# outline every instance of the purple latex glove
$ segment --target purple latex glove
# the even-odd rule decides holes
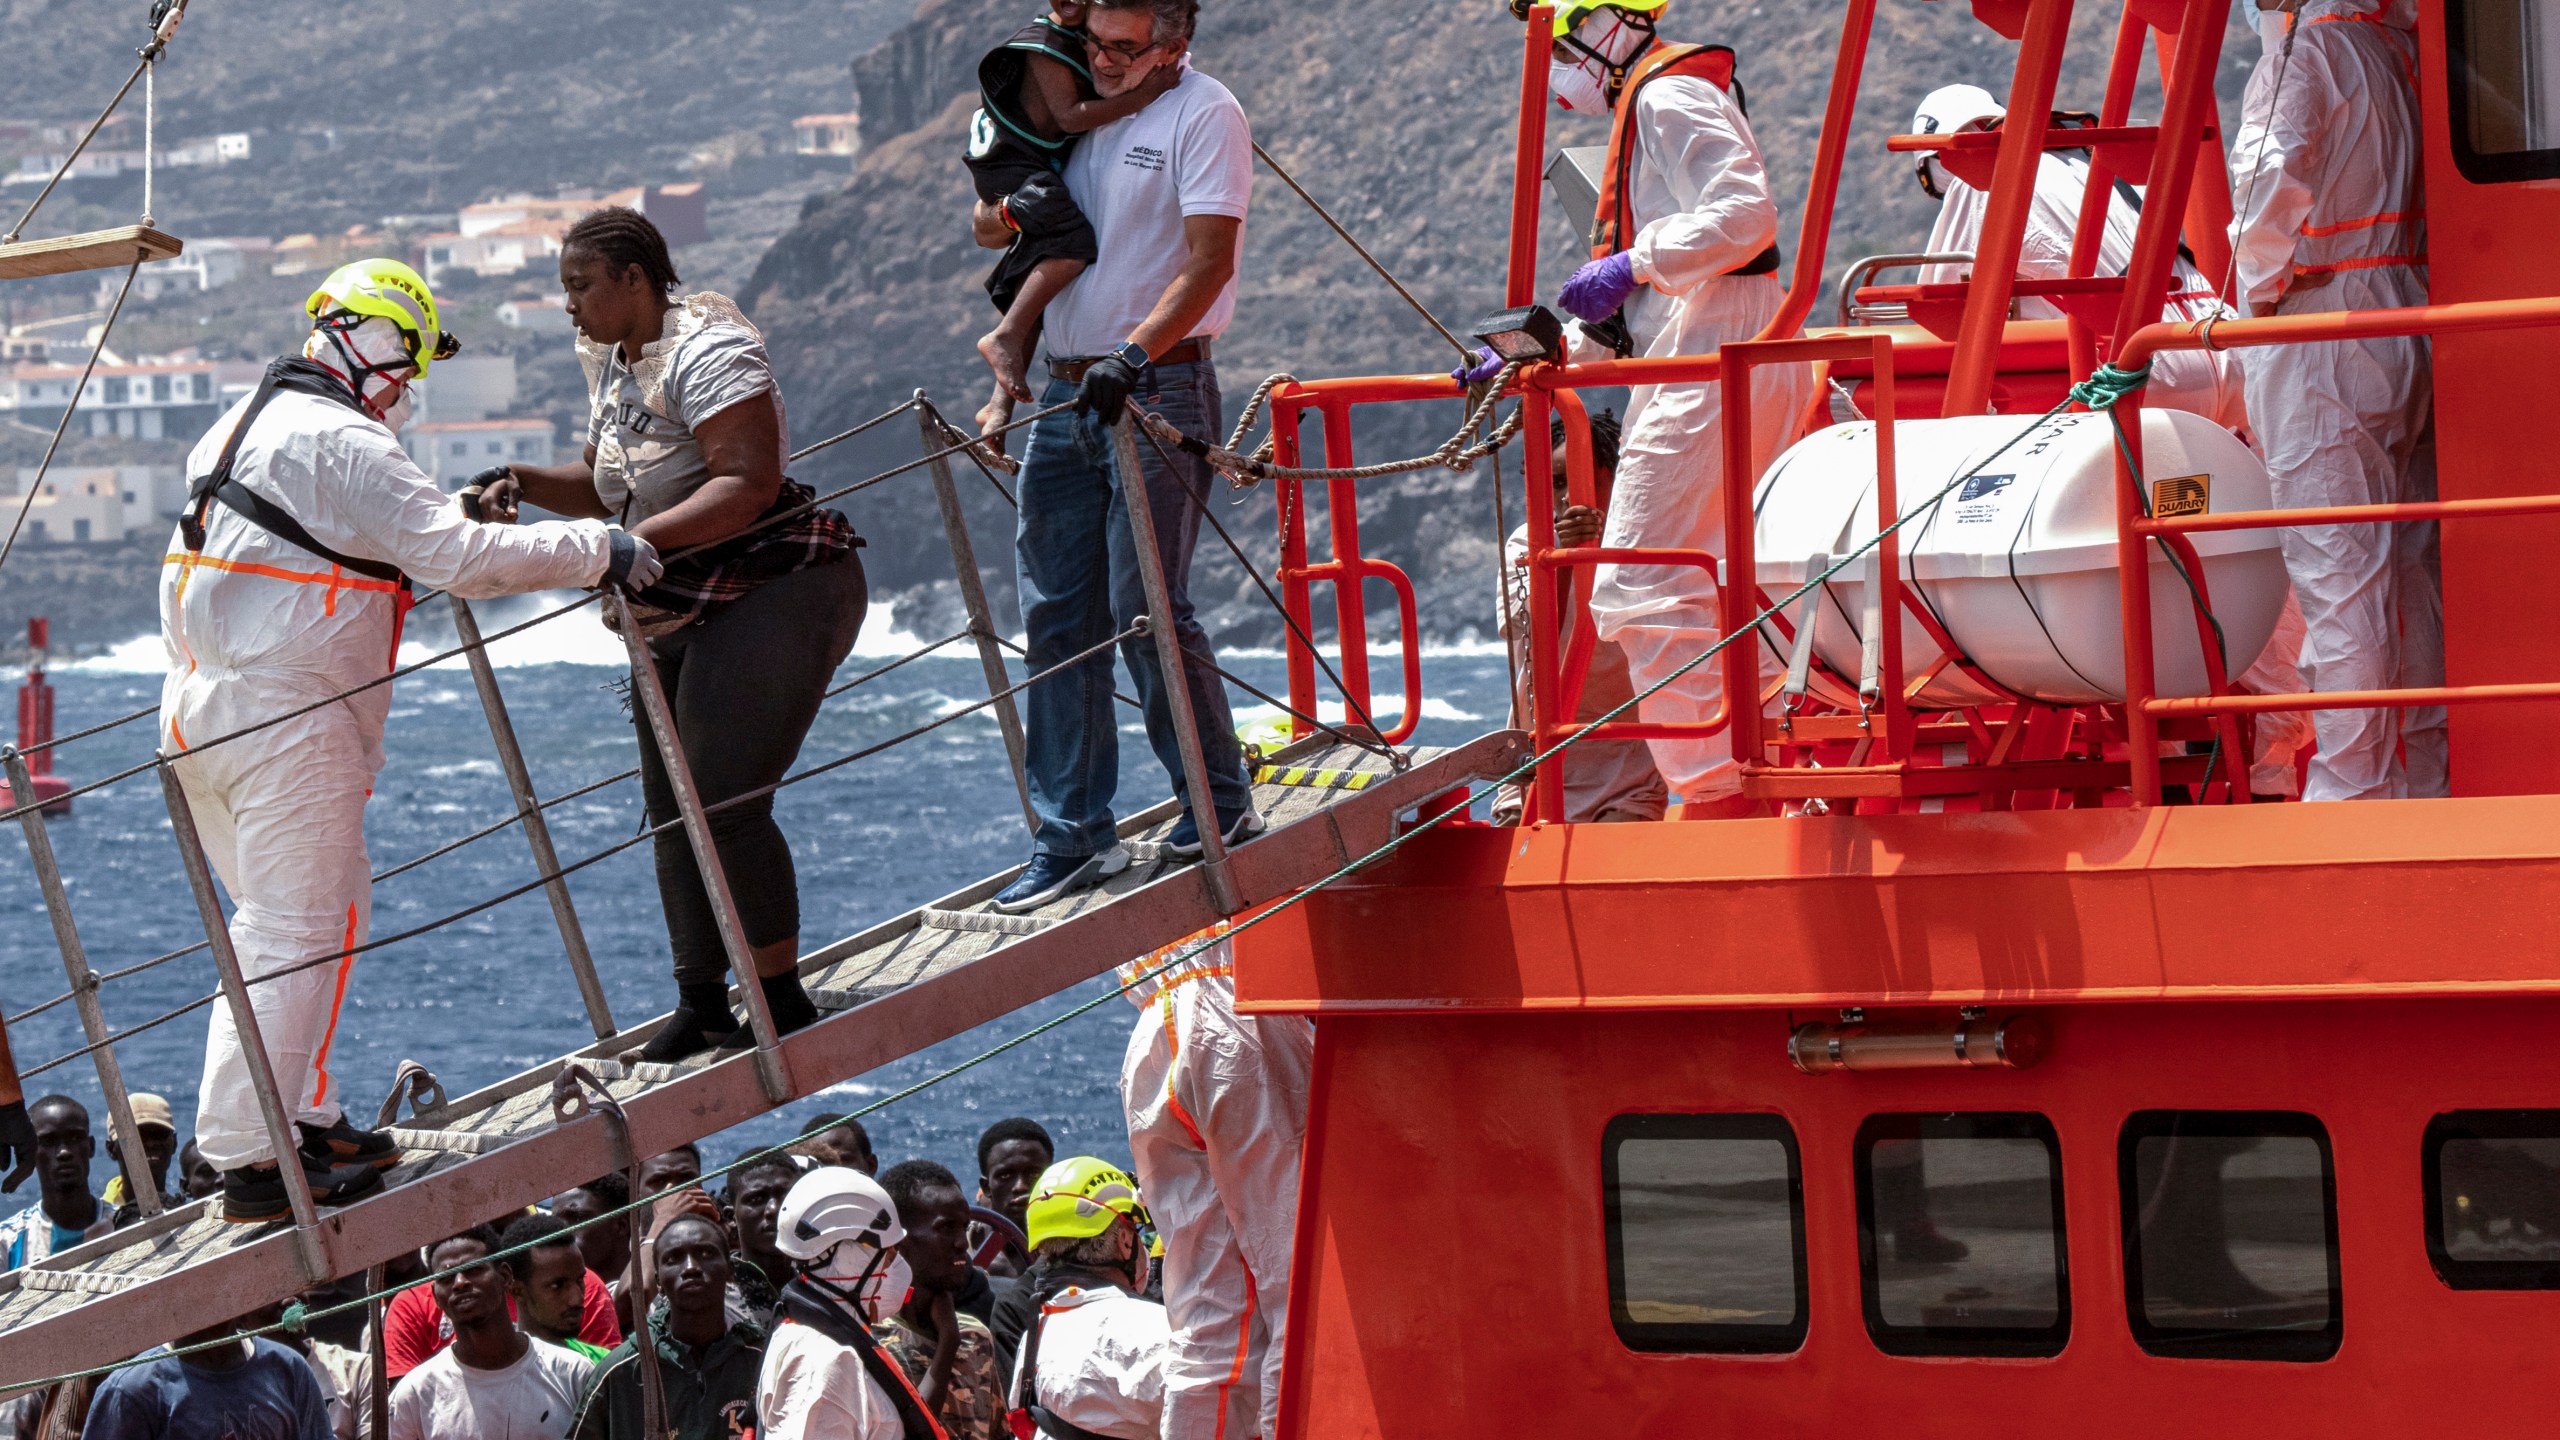
[[[1566,282],[1559,293],[1558,305],[1583,322],[1597,324],[1617,313],[1638,285],[1633,269],[1631,252],[1622,251],[1584,264]]]
[[[1474,353],[1474,361],[1449,372],[1452,379],[1468,386],[1491,381],[1500,371],[1504,362],[1490,347],[1478,347]]]

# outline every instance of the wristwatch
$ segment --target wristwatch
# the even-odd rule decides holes
[[[1112,356],[1120,360],[1134,370],[1142,370],[1152,363],[1152,357],[1143,345],[1133,339],[1123,343],[1112,352]]]

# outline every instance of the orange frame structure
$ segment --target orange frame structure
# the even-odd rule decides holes
[[[1915,713],[1906,657],[1889,656],[1872,711],[1763,715],[1772,691],[1758,636],[1723,652],[1730,726],[1755,795],[1856,799],[1856,808],[1675,825],[1558,825],[1560,783],[1544,773],[1524,826],[1443,828],[1237,940],[1242,1007],[1316,1016],[1318,1034],[1279,1432],[1290,1437],[1558,1434],[1793,1434],[1847,1422],[1920,1437],[1969,1436],[1992,1424],[2069,1434],[2396,1434],[2420,1427],[2545,1424],[2560,1268],[2514,1288],[2476,1288],[2449,1268],[2437,1240],[2450,1206],[2430,1137],[2465,1115],[2536,1116],[2560,1145],[2560,970],[2546,941],[2560,912],[2560,653],[2560,582],[2539,517],[2560,514],[2544,438],[2511,414],[2509,375],[2560,357],[2560,305],[2537,237],[2560,227],[2560,185],[2474,181],[2453,162],[2443,0],[2420,3],[2426,185],[2438,237],[2428,307],[2182,326],[2156,324],[2181,231],[2209,280],[2225,275],[2231,205],[2212,90],[2226,8],[2215,0],[2127,0],[2094,130],[2017,123],[1992,136],[1897,137],[1990,184],[1985,241],[1968,287],[1884,287],[1941,327],[1795,333],[1811,311],[1875,5],[1849,0],[1786,309],[1770,334],[1711,355],[1532,368],[1518,391],[1533,436],[1589,386],[1673,382],[1743,387],[1763,364],[1816,364],[1875,419],[2044,407],[2103,356],[2129,368],[2164,350],[2425,334],[2434,340],[2441,499],[2428,504],[2150,518],[2121,462],[2119,534],[2129,698],[2106,715]],[[2434,689],[2310,697],[2157,696],[2149,608],[2135,590],[2151,552],[2204,530],[2425,520],[2442,523],[2449,683]],[[2180,1354],[2145,1337],[2128,1157],[2146,1115],[2277,1118],[2320,1139],[2331,1264],[2327,1337],[2256,1359]],[[1866,1134],[1881,1120],[2021,1116],[2052,1137],[2061,1339],[2034,1353],[1899,1353],[1877,1328]],[[1609,1137],[1632,1117],[1740,1120],[1788,1135],[1798,1262],[1797,1331],[1751,1354],[1637,1347],[1614,1315]],[[2248,806],[2242,785],[2197,799],[2203,761],[2161,752],[2269,710],[2451,704],[2457,799]],[[2057,144],[2092,150],[2091,219],[2117,173],[2144,176],[2149,200],[2129,277],[2097,277],[2088,223],[2067,281],[2008,281],[2038,153]],[[1625,552],[1555,548],[1548,455],[1527,447],[1535,742],[1566,738],[1592,638],[1580,615],[1592,567]],[[1802,1032],[1908,1034],[2020,1020],[2048,1038],[2033,1069],[1947,1057],[1918,1068],[1810,1075],[1790,1060]],[[1323,413],[1328,463],[1348,464],[1350,407],[1456,396],[1453,381],[1413,376],[1309,381],[1274,396],[1281,460],[1295,460],[1299,415]],[[2010,115],[2050,114],[2072,0],[1973,0],[1974,14],[2017,46]],[[1533,301],[1547,26],[1536,10],[1524,59],[1509,301]],[[1759,613],[1746,486],[1727,485],[1727,555],[1644,553],[1644,561],[1718,566],[1728,634]],[[1367,574],[1347,486],[1332,488],[1335,580]],[[2146,50],[2163,82],[2159,125],[2131,121]],[[2064,322],[2008,321],[2009,299],[2033,292],[2061,301]],[[1588,500],[1590,455],[1568,422],[1565,493]],[[1355,598],[1339,607],[1345,660],[1367,652]],[[1313,710],[1313,657],[1291,657],[1292,704]],[[1280,487],[1282,538],[1305,533],[1304,495]],[[1899,506],[1889,438],[1880,449],[1880,518]],[[1914,769],[1915,751],[1962,743],[1966,762]],[[1751,442],[1728,428],[1728,474],[1744,475]],[[2560,1218],[2560,1166],[2535,1197]]]

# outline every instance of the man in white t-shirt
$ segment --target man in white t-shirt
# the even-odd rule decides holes
[[[563,1440],[576,1420],[580,1395],[595,1366],[583,1356],[523,1334],[509,1313],[511,1271],[487,1258],[501,1248],[495,1231],[483,1225],[437,1244],[429,1255],[435,1298],[454,1328],[454,1343],[403,1376],[391,1398],[389,1440]]]
[[[1210,345],[1233,318],[1238,260],[1252,174],[1251,136],[1243,110],[1225,86],[1193,69],[1144,110],[1087,134],[1066,167],[1065,183],[1098,234],[1099,259],[1063,290],[1045,314],[1049,378],[1042,406],[1075,405],[1032,426],[1021,475],[1017,560],[1030,670],[1036,675],[1124,630],[1147,610],[1109,428],[1132,402],[1194,435],[1222,434],[1223,414]],[[1118,776],[1110,660],[1106,653],[1081,663],[1079,676],[1034,685],[1025,695],[1029,784],[1039,823],[1030,864],[993,903],[1015,914],[1108,879],[1132,862],[1117,838],[1112,807]],[[1204,462],[1140,438],[1141,468],[1220,831],[1232,846],[1261,831],[1214,652],[1186,594],[1191,555],[1212,472]],[[1184,65],[1198,0],[1093,0],[1086,24],[1094,87],[1105,97],[1126,93],[1159,67]],[[1143,705],[1150,742],[1177,795],[1189,800],[1166,687],[1152,636],[1121,645]],[[998,247],[1012,238],[994,207],[980,205],[975,228],[980,243]],[[1200,853],[1198,818],[1187,812],[1166,841],[1177,856]]]

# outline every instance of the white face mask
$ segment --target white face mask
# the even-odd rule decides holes
[[[828,1267],[814,1274],[836,1290],[850,1290],[859,1283],[862,1288],[854,1293],[861,1313],[857,1318],[867,1325],[881,1323],[904,1307],[912,1289],[912,1270],[901,1254],[891,1251],[885,1263],[872,1271],[869,1281],[862,1281],[863,1270],[871,1265],[874,1253],[852,1242],[844,1242],[830,1255]]]
[[[397,398],[381,415],[382,422],[396,436],[405,429],[414,416],[415,406],[415,383],[400,387]],[[377,386],[377,399],[380,392]]]
[[[386,366],[404,369],[411,364],[404,334],[388,320],[375,317],[344,331],[314,330],[307,339],[303,354],[350,381],[359,365],[350,362],[349,351],[362,366]],[[374,373],[365,379],[361,396],[369,411],[381,419],[395,434],[405,426],[415,408],[411,393],[414,376],[405,381]]]
[[[1604,81],[1593,73],[1597,65],[1587,59],[1573,64],[1550,60],[1549,89],[1561,108],[1579,114],[1607,114],[1610,109]]]

